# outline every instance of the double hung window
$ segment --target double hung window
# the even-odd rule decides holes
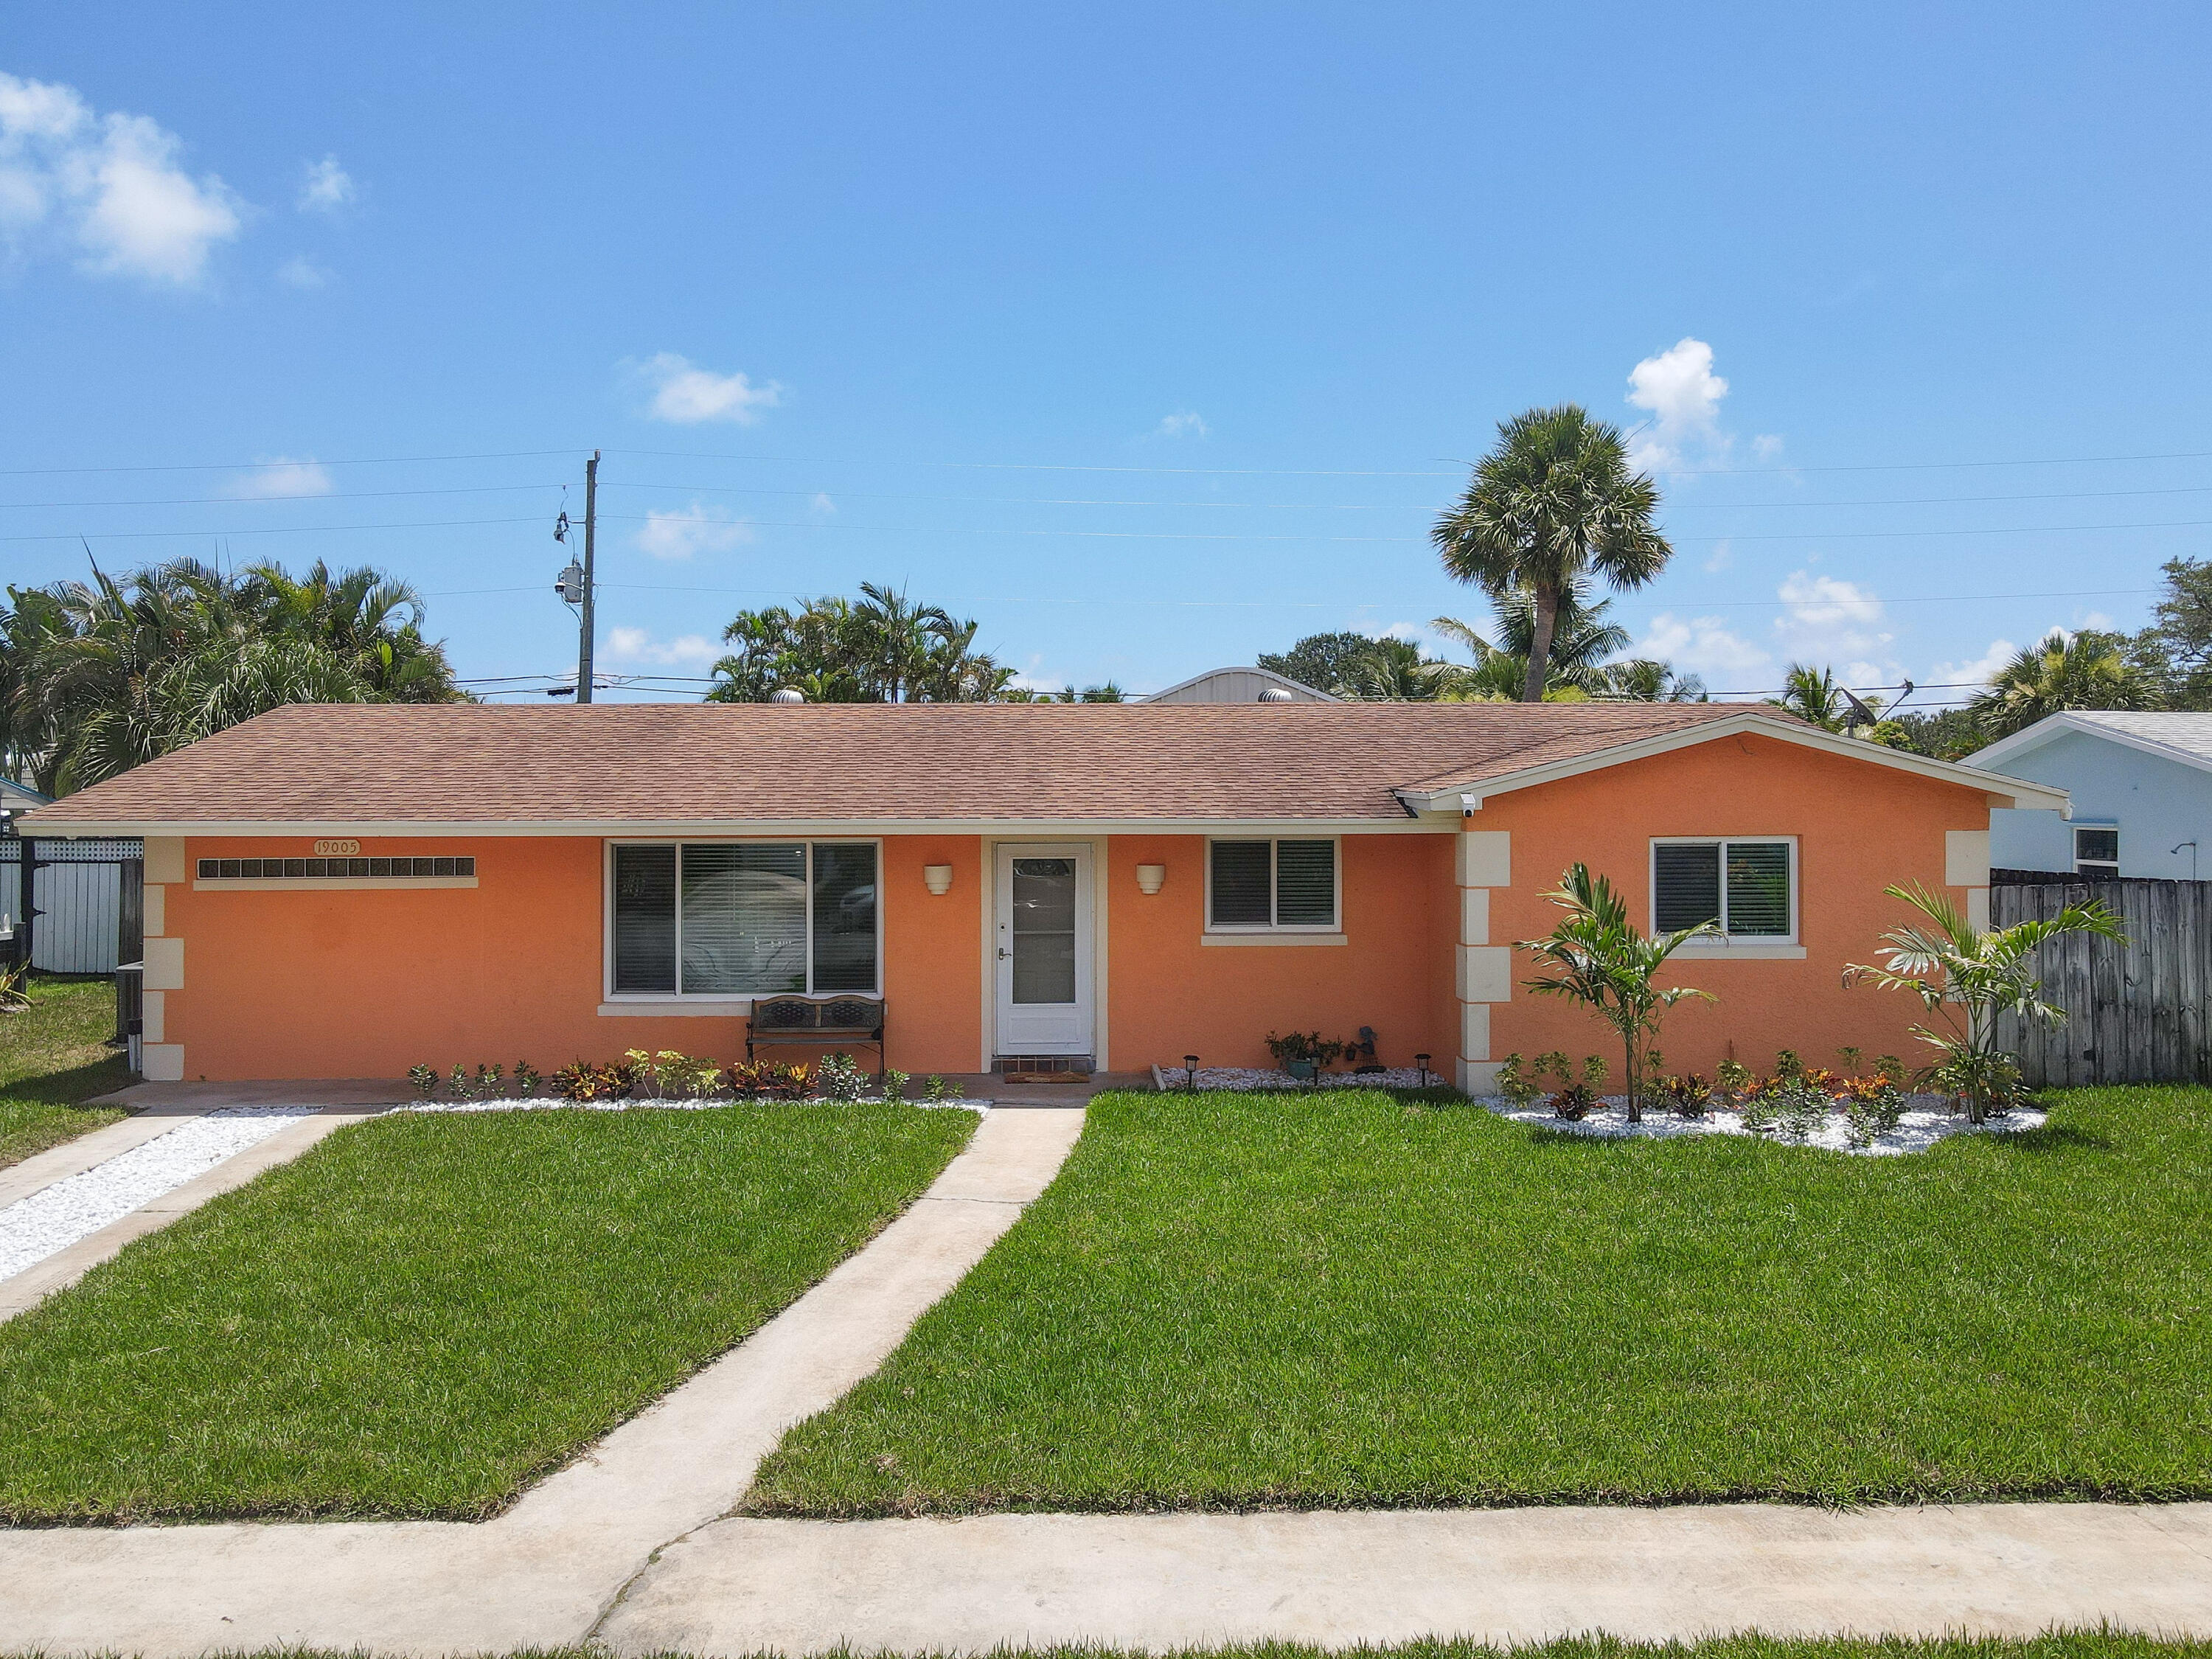
[[[1334,931],[1340,926],[1337,843],[1333,840],[1213,840],[1209,846],[1207,890],[1207,927],[1215,931]]]
[[[718,997],[878,990],[878,848],[872,842],[740,842],[617,844],[611,849],[611,988],[613,994]]]
[[[1652,843],[1654,929],[1663,933],[1714,922],[1723,940],[1794,941],[1796,935],[1796,842],[1783,838],[1666,840]]]

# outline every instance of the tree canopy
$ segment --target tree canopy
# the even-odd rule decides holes
[[[1619,587],[1636,588],[1656,578],[1671,557],[1672,549],[1654,524],[1659,495],[1650,478],[1630,467],[1622,432],[1572,404],[1527,411],[1500,424],[1498,443],[1477,465],[1461,502],[1441,516],[1431,532],[1447,570],[1454,578],[1480,586],[1499,605],[1527,593],[1533,620],[1521,700],[1534,702],[1545,694],[1560,605],[1577,582],[1592,576]]]
[[[422,638],[423,604],[412,588],[368,566],[335,574],[320,561],[296,578],[272,562],[231,574],[184,558],[112,576],[94,567],[89,581],[10,589],[0,617],[0,764],[45,791],[59,795],[100,781],[274,708],[294,702],[451,702],[467,699],[454,682],[443,645]]]
[[[740,612],[723,631],[723,642],[736,647],[713,665],[716,683],[705,700],[723,702],[766,702],[779,690],[795,689],[813,702],[981,702],[1008,700],[1014,671],[973,647],[978,623],[955,618],[941,606],[916,604],[888,585],[863,583],[858,601],[836,595],[809,599],[796,610],[778,606]]]

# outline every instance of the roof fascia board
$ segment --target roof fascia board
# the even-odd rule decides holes
[[[1976,759],[2010,759],[2043,747],[2061,736],[2073,733],[2095,738],[2199,770],[2212,771],[2212,759],[2161,742],[2090,720],[2075,718],[2070,712],[2062,712],[1977,753]]]
[[[692,836],[830,837],[915,835],[972,835],[1010,838],[1092,837],[1101,835],[1311,835],[1438,833],[1457,827],[1450,819],[1413,820],[1395,812],[1389,817],[1073,819],[1017,819],[592,820],[370,820],[333,817],[307,820],[111,820],[81,822],[55,819],[25,825],[25,833],[37,838],[353,836],[445,838],[465,836],[515,837],[666,838]]]
[[[1714,720],[1462,785],[1401,791],[1401,796],[1427,811],[1475,811],[1491,796],[1509,793],[1733,736],[1758,734],[1867,763],[1884,766],[2006,798],[2002,805],[2071,812],[2068,791],[1832,734],[1801,722],[1786,722],[1767,715],[1747,714],[1740,717]]]

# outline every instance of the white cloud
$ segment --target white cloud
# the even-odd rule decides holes
[[[313,290],[325,287],[333,278],[333,273],[315,263],[305,255],[296,255],[279,266],[276,273],[276,280],[285,286],[303,290]]]
[[[1727,380],[1713,373],[1714,351],[1707,343],[1686,337],[1668,350],[1639,362],[1630,373],[1628,402],[1652,416],[1632,448],[1631,463],[1642,470],[1662,470],[1680,466],[1692,451],[1726,451],[1729,441],[1718,427],[1719,405],[1729,389]]]
[[[311,458],[274,458],[261,462],[253,471],[234,478],[228,493],[241,499],[289,499],[317,496],[331,493],[335,484],[326,468]]]
[[[695,501],[687,510],[668,511],[647,509],[645,525],[636,536],[638,548],[653,557],[666,560],[688,558],[699,552],[725,552],[752,538],[750,527],[720,509],[708,507]]]
[[[1772,660],[1768,652],[1730,630],[1718,617],[1678,617],[1668,612],[1656,616],[1635,649],[1635,655],[1660,659],[1705,676],[1758,676],[1770,669]]]
[[[817,492],[809,503],[811,510],[822,516],[835,515],[838,510],[836,501],[825,492]]]
[[[1753,438],[1752,447],[1754,458],[1763,461],[1771,460],[1781,454],[1784,447],[1784,441],[1780,435],[1770,434],[1758,434]]]
[[[1732,542],[1723,539],[1717,544],[1702,564],[1703,569],[1710,574],[1716,574],[1726,568],[1732,563],[1733,555]]]
[[[155,283],[189,287],[202,282],[213,246],[236,236],[242,225],[242,204],[213,173],[193,179],[176,164],[182,141],[147,117],[116,112],[98,116],[74,88],[0,74],[0,234],[18,254],[29,252],[45,237],[76,247],[83,268],[95,274],[129,276]]]
[[[306,164],[303,181],[296,200],[300,210],[333,213],[355,201],[357,192],[354,180],[333,155],[326,155],[321,161]]]
[[[623,626],[610,629],[606,653],[609,661],[641,663],[666,666],[712,664],[723,654],[720,648],[702,635],[684,635],[666,641],[656,641],[646,629]]]
[[[2079,615],[2080,626],[2083,630],[2112,631],[2116,626],[2114,619],[2106,613],[2093,610]]]
[[[1196,412],[1187,410],[1171,413],[1163,417],[1155,431],[1155,436],[1171,439],[1189,436],[1201,438],[1209,435],[1210,429],[1206,421]]]
[[[1786,647],[1796,655],[1822,663],[1854,653],[1865,658],[1894,637],[1885,628],[1886,612],[1877,596],[1856,584],[1835,577],[1800,570],[1785,578],[1777,592],[1788,608],[1773,625]]]
[[[782,387],[773,380],[756,386],[743,372],[721,374],[696,366],[679,354],[662,351],[639,366],[637,372],[653,390],[648,411],[653,418],[681,425],[726,421],[749,425],[759,420],[760,411],[779,406]]]
[[[1995,640],[1980,657],[1968,661],[1936,663],[1929,670],[1929,684],[1958,687],[1988,684],[2002,667],[2019,653],[2020,647],[2013,641],[2002,638]]]

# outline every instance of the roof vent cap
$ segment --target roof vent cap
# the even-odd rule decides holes
[[[771,703],[786,705],[804,704],[807,699],[802,690],[793,687],[782,687],[771,693],[769,699]]]
[[[1279,686],[1269,686],[1261,691],[1255,700],[1266,703],[1283,703],[1295,701],[1294,695],[1287,689]]]

